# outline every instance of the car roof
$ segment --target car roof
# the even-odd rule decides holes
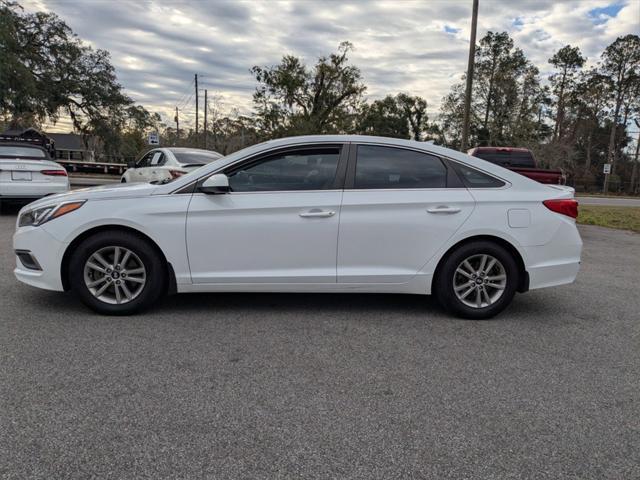
[[[165,149],[171,152],[192,152],[201,153],[214,154],[221,155],[220,153],[212,150],[184,147],[162,147]]]
[[[500,152],[504,151],[511,152],[530,152],[530,150],[526,148],[518,147],[509,147],[507,146],[503,147],[499,147],[491,146],[493,147],[486,146],[476,147],[471,150],[477,151],[490,152]]]

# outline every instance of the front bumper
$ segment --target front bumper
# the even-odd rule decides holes
[[[61,263],[67,244],[58,241],[41,226],[39,227],[23,227],[18,229],[13,237],[13,246],[15,251],[27,252],[36,260],[40,270],[26,267],[16,254],[16,266],[14,273],[17,279],[22,282],[42,289],[60,291],[64,291],[61,275]]]

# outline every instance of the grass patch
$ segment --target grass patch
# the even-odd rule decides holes
[[[579,212],[578,223],[584,224],[595,225],[612,228],[628,230],[640,233],[640,207],[597,206],[591,205],[579,205]]]

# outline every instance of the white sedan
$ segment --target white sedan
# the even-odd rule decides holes
[[[39,199],[44,196],[69,191],[68,175],[64,167],[51,160],[47,151],[38,146],[24,143],[0,143],[0,201],[29,200]]]
[[[579,270],[582,243],[575,222],[578,207],[571,188],[543,185],[491,163],[427,143],[365,136],[311,136],[274,140],[247,148],[165,184],[140,184],[99,187],[44,199],[20,210],[14,242],[17,258],[16,277],[27,284],[50,290],[71,290],[89,307],[104,314],[127,314],[150,307],[166,292],[354,292],[422,294],[435,293],[442,305],[455,315],[473,319],[490,318],[504,309],[518,292],[572,283]]]
[[[137,162],[132,162],[124,173],[121,178],[121,183],[132,182],[155,182],[157,183],[169,181],[222,157],[222,155],[216,152],[207,150],[188,148],[170,147],[172,148],[159,148],[151,150],[143,155]]]

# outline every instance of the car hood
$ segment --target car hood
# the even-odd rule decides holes
[[[30,208],[64,202],[82,200],[96,200],[120,198],[126,198],[150,196],[159,186],[147,183],[118,183],[116,184],[99,186],[79,189],[45,197],[29,204],[27,208]]]

